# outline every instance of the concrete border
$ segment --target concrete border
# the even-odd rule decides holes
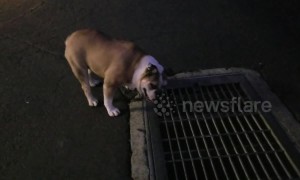
[[[146,133],[144,121],[144,115],[143,110],[144,112],[142,101],[135,101],[130,103],[130,140],[132,153],[131,160],[131,175],[134,180],[148,180],[149,178],[149,171],[147,157],[146,153],[147,149],[146,138]]]

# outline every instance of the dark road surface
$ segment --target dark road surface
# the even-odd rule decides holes
[[[62,56],[64,51],[64,41],[68,34],[80,28],[97,28],[113,36],[122,37],[134,41],[154,56],[164,65],[171,68],[177,72],[190,70],[223,67],[242,67],[257,70],[264,76],[271,88],[300,120],[300,60],[299,39],[300,25],[299,4],[296,0],[288,1],[226,1],[222,0],[168,1],[93,0],[87,1],[73,0],[0,0],[0,123],[0,179],[130,179],[130,152],[128,119],[129,115],[127,103],[122,95],[118,96],[115,103],[123,110],[121,117],[109,118],[104,107],[89,108],[79,84],[73,75],[66,61]],[[102,87],[97,87],[94,91],[101,100]]]

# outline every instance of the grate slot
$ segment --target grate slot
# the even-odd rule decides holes
[[[252,142],[251,141],[249,135],[255,134],[256,131],[250,128],[249,127],[249,131],[255,133],[245,133],[245,137],[243,137],[237,136],[239,140],[239,142],[242,148],[245,153],[251,155],[251,152],[249,154],[249,150],[250,150],[255,153],[252,153],[253,154],[257,155],[256,157],[263,170],[265,175],[269,178],[271,178],[270,177],[267,171],[264,167],[262,161],[258,155],[259,153],[254,149],[256,149]],[[247,156],[247,158],[251,166],[251,169],[255,172],[256,178],[260,179],[259,175],[255,166],[252,159],[250,156]],[[243,132],[247,132],[241,122],[239,118],[239,116],[235,116],[236,121],[242,130]],[[227,116],[228,119],[230,124],[235,132],[236,132],[236,125],[232,122],[232,118],[229,116]],[[221,93],[225,96],[231,95],[230,91],[225,91],[221,86],[217,86],[221,89]],[[245,147],[244,144],[247,141],[250,148]],[[263,130],[266,131],[270,131],[267,129]],[[231,97],[228,98],[232,98],[232,95]],[[214,91],[215,93],[217,92],[215,91]],[[225,93],[226,92],[228,93]],[[245,140],[242,140],[243,139]]]
[[[266,154],[266,156],[262,158],[266,158],[266,161],[262,161],[265,162],[265,168],[271,166],[272,169],[274,174],[276,174],[277,178],[281,178],[275,166],[274,167],[274,163],[271,159],[269,154]],[[251,120],[254,120],[255,125],[254,125],[249,122],[250,120],[244,115],[243,117],[245,121],[248,125],[251,130],[256,127],[252,127],[258,124],[255,118]],[[262,143],[260,138],[259,138],[257,134],[254,134],[255,140],[252,140],[258,142],[260,148],[264,151],[266,151],[264,144]],[[233,88],[233,91],[235,91],[236,94],[237,92],[237,96],[239,96],[239,92],[236,89],[234,85],[232,85],[231,88]],[[230,86],[226,85],[226,88],[231,92],[233,92],[231,91]],[[266,139],[267,142],[270,146],[268,138]],[[291,178],[289,172],[288,174],[288,178]],[[231,94],[233,98],[235,95],[232,93]],[[278,157],[277,153],[275,153],[276,155],[276,157]],[[244,101],[241,97],[242,102],[244,102]],[[264,138],[265,138],[265,134],[263,133]],[[251,116],[252,117],[253,117],[252,113]],[[274,178],[273,175],[272,178]],[[257,127],[259,127],[258,125]],[[269,163],[266,163],[267,162]],[[284,168],[285,170],[285,167]]]
[[[233,139],[230,137],[236,137],[238,141],[239,144],[241,144],[242,149],[244,153],[248,154],[248,153],[243,143],[241,142],[244,142],[240,139],[242,139],[238,133],[235,133],[235,135],[233,135],[230,133],[229,133],[227,128],[225,124],[221,114],[218,112],[216,113],[218,114],[221,121],[222,125],[229,136],[230,142],[233,147],[234,151],[234,153],[239,154],[238,149],[234,144]],[[241,165],[242,168],[245,173],[247,179],[251,178],[250,177],[247,171],[247,169],[244,165],[240,156],[237,156],[239,161],[239,164],[237,165]],[[258,176],[258,175],[251,160],[248,158],[250,165],[256,176]],[[214,92],[215,96],[219,99],[221,98],[218,92],[214,86],[212,90]],[[238,132],[231,121],[230,117],[229,119],[228,119],[230,123],[232,128],[233,128],[234,132]],[[212,97],[210,91],[207,90],[207,92],[210,98]]]
[[[238,174],[231,158],[229,158],[229,160],[230,164],[233,169],[234,173],[236,176],[237,178],[238,176]],[[216,129],[218,134],[220,134],[219,129],[216,125],[215,120],[212,114],[210,112],[210,116],[213,123]],[[223,138],[219,138],[221,139],[221,143],[227,155],[229,155],[229,152],[226,146],[225,146]],[[201,96],[204,101],[206,100],[203,94],[203,91],[200,87],[200,92]],[[196,97],[197,101],[199,99],[196,93],[195,94],[195,91],[193,95]],[[226,176],[227,180],[229,178],[227,174],[226,175],[226,170],[224,167],[224,169]],[[220,158],[220,162],[221,161],[223,166],[224,166],[222,160],[222,158]],[[213,136],[215,134],[209,133],[209,135]],[[202,115],[204,118],[203,114],[202,112]],[[207,122],[207,121],[208,120],[204,121]],[[207,127],[209,127],[208,124]],[[218,149],[218,147],[215,148]],[[222,137],[221,135],[220,137]]]
[[[171,154],[172,160],[174,162],[175,162],[175,159],[173,150],[171,141],[171,137],[172,137],[174,136],[170,136],[169,127],[168,129],[166,118],[164,114],[163,115],[164,120],[167,134],[167,138],[168,142],[170,148],[169,149]],[[174,174],[175,176],[176,177],[172,177],[175,178],[177,180],[178,180],[177,168],[176,167],[175,163],[173,163],[172,162],[173,171],[174,172],[169,174]],[[170,166],[167,166],[169,170],[172,169],[168,167]],[[175,138],[176,142],[178,138]],[[181,156],[182,158],[182,155],[180,152]],[[179,148],[180,150],[180,147]]]
[[[186,113],[188,121],[190,131],[193,138],[192,138],[194,141],[194,150],[196,147],[197,153],[196,155],[195,153],[195,157],[194,155],[192,160],[191,158],[192,162],[197,156],[199,157],[203,156],[201,155],[201,151],[198,144],[196,136],[194,131],[193,126],[191,123],[191,119],[188,114],[189,113]],[[201,166],[203,167],[204,171],[205,180],[206,179],[208,179],[206,172],[205,166],[203,160],[201,159],[200,158],[201,162]],[[183,102],[184,99],[181,91],[178,93],[180,93],[180,97]],[[189,139],[190,138],[186,136],[185,139]],[[192,145],[193,145],[192,141],[191,143],[188,143]],[[176,98],[175,101],[176,102],[177,102]],[[200,131],[201,133],[201,130]]]
[[[180,125],[181,125],[183,131],[182,132],[184,137],[185,143],[186,141],[187,149],[191,160],[192,158],[193,160],[193,157],[191,153],[190,145],[187,139],[186,127],[185,129],[184,125],[182,121],[180,121]],[[196,169],[193,161],[189,161],[191,162],[191,167],[192,165],[193,172],[195,176],[195,179],[198,179],[198,177]],[[177,101],[176,98],[174,99],[175,101],[175,105],[177,108],[177,112],[179,112],[179,110],[177,105]],[[174,91],[172,89],[172,95],[175,97],[174,95]],[[173,113],[171,113],[171,117],[173,120]],[[180,120],[181,118],[181,117],[180,113],[178,113]],[[174,127],[175,132],[177,132],[177,130],[175,126]],[[185,176],[187,176],[186,172],[185,171]],[[193,135],[194,137],[194,133],[192,130]]]
[[[272,166],[271,167],[276,174],[277,178],[279,178],[280,177],[275,168],[271,160],[270,159],[269,154],[265,154],[265,156],[260,155],[258,156],[257,157],[261,166],[263,169],[268,179],[271,179],[273,176],[268,172],[270,172],[268,168],[268,167]],[[260,146],[253,146],[254,153],[255,152],[266,151],[264,147],[261,142],[257,136],[257,134],[253,134],[253,137],[252,135],[248,137],[250,144],[257,144]],[[243,118],[241,118],[237,116],[237,122],[241,123],[240,122],[242,121],[246,122],[247,128],[248,128],[252,131],[254,130],[251,124],[252,123],[249,123],[248,119],[244,114],[242,111]],[[225,87],[226,89],[230,94],[231,98],[236,97],[241,97],[239,96],[235,96],[232,91],[226,83]],[[267,161],[270,163],[266,165],[263,163],[265,162]],[[241,127],[243,128],[245,127]],[[241,124],[240,125],[242,126]]]
[[[184,151],[182,152],[183,156],[183,161],[200,160],[212,159],[227,158],[238,158],[238,156],[244,157],[246,156],[250,156],[254,155],[259,156],[266,154],[274,154],[274,152],[281,153],[285,152],[283,150],[273,151],[271,151],[255,152],[240,154],[234,154],[217,156],[207,156],[205,150],[204,153],[202,149],[202,153],[205,154],[201,157],[197,157],[196,155],[193,159],[190,159],[188,153],[190,152]],[[166,160],[167,163],[176,162],[181,162],[182,160],[179,155],[176,155],[177,153],[179,154],[179,152],[174,152],[174,156],[175,156],[174,160]],[[165,153],[166,159],[169,159],[169,154],[167,153]],[[186,159],[185,157],[186,155]]]
[[[257,130],[251,131],[237,132],[233,132],[229,133],[229,131],[227,135],[227,133],[214,134],[210,135],[199,136],[201,135],[189,136],[185,137],[188,139],[192,139],[196,138],[197,139],[205,137],[211,137],[228,136],[232,136],[237,135],[241,136],[246,134],[257,133],[265,132],[266,133],[270,132],[270,130],[269,129],[266,129],[262,130]],[[161,140],[163,141],[176,140],[176,138],[172,138],[168,139],[169,138],[165,138]],[[180,140],[185,138],[183,137],[179,137]],[[218,123],[217,125],[219,126]],[[274,145],[273,142],[272,144]],[[277,145],[276,143],[275,145]]]
[[[207,163],[208,162],[204,163],[205,162],[201,161],[201,164],[204,169],[208,168],[206,169],[212,168],[214,174],[214,178],[217,179],[218,179],[217,172],[215,166],[216,166],[211,159],[208,160],[211,162]],[[203,142],[203,143],[205,147],[206,151],[208,154],[208,156],[211,156],[210,153],[208,146],[207,140],[204,137]],[[199,129],[201,135],[204,136],[204,133],[203,133],[201,128],[200,127],[199,120],[198,122],[197,117],[195,117],[196,119],[197,125]],[[177,101],[174,97],[175,103],[176,108],[177,106],[177,111],[179,111]],[[197,147],[198,147],[197,151],[199,149],[198,142],[195,142],[196,146]],[[199,151],[198,152],[199,157],[202,157],[201,156],[201,155]],[[205,173],[205,178],[208,179],[207,175]],[[175,95],[173,91],[172,90],[173,95],[172,93],[173,97]],[[178,113],[179,117],[181,117],[180,113]],[[205,167],[210,163],[211,164],[207,166],[210,168]],[[174,113],[171,113],[171,116],[173,120],[172,114]],[[208,171],[203,171],[206,172],[210,172]],[[200,158],[198,159],[202,160]],[[186,136],[185,139],[187,138]],[[193,132],[194,134],[194,131]]]
[[[180,155],[181,160],[181,164],[183,168],[183,172],[185,179],[188,179],[187,171],[182,151],[182,147],[181,146],[185,143],[180,143],[179,138],[178,132],[177,132],[178,130],[177,125],[176,127],[174,120],[172,124],[173,126],[173,128],[175,135],[177,143],[177,145]],[[189,146],[187,143],[187,147],[189,151],[187,152],[189,152],[189,156],[191,157],[190,148],[189,150]],[[171,120],[173,120],[174,119],[173,114],[172,112],[171,114]],[[196,171],[193,163],[192,165],[194,173],[195,171],[196,173]],[[184,129],[183,128],[183,133],[186,138]],[[170,143],[170,149],[172,149],[172,145]],[[177,180],[178,178],[178,173],[176,176]],[[176,165],[175,163],[175,168],[173,169],[176,169]],[[181,124],[182,126],[182,122],[180,122]],[[167,128],[168,128],[167,124],[166,127]],[[173,157],[174,159],[174,155],[173,153]],[[196,175],[196,179],[198,179],[197,177]],[[168,103],[170,103],[169,101]],[[165,116],[164,117],[165,119]]]
[[[273,145],[267,137],[265,133],[262,133],[263,137],[263,138],[258,138],[259,141],[264,138],[264,140],[266,140],[267,143],[275,153],[274,154],[276,158],[271,158],[267,156],[268,158],[269,159],[276,159],[278,160],[280,165],[290,180],[291,176],[290,172],[287,169],[283,163],[281,159],[274,149],[275,149]],[[277,172],[281,170],[281,168],[276,168],[272,162],[273,161],[269,160],[270,161],[271,165],[274,170],[276,174],[279,178],[282,178]],[[256,125],[260,130],[262,129],[259,123],[258,124],[258,120],[252,113],[251,116]],[[234,85],[232,86],[235,92],[240,96],[240,92],[237,88],[236,85]],[[261,119],[265,122],[265,120],[259,111],[259,115]],[[243,103],[245,101],[242,97],[241,99]],[[248,122],[248,119],[245,120]]]

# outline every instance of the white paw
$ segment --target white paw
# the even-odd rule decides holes
[[[98,102],[99,101],[95,98],[92,98],[88,100],[89,106],[93,107],[96,106],[97,106]]]
[[[102,82],[100,81],[102,80],[91,79],[89,81],[90,87],[94,87]]]
[[[107,113],[108,111],[109,116],[113,117],[114,116],[118,116],[120,114],[120,110],[117,108],[113,107],[109,109],[107,109]]]

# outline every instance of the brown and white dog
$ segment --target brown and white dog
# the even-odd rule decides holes
[[[118,116],[120,113],[119,109],[113,106],[113,99],[115,91],[121,86],[125,86],[131,90],[135,89],[146,98],[152,101],[155,99],[157,90],[167,83],[163,75],[164,68],[158,62],[154,57],[146,54],[132,42],[112,38],[98,31],[89,29],[85,29],[83,30],[79,30],[69,35],[65,42],[65,56],[75,76],[79,81],[90,106],[97,106],[98,100],[92,95],[90,87],[94,87],[101,82],[99,78],[95,78],[94,74],[103,79],[103,88],[104,104],[110,116]]]

